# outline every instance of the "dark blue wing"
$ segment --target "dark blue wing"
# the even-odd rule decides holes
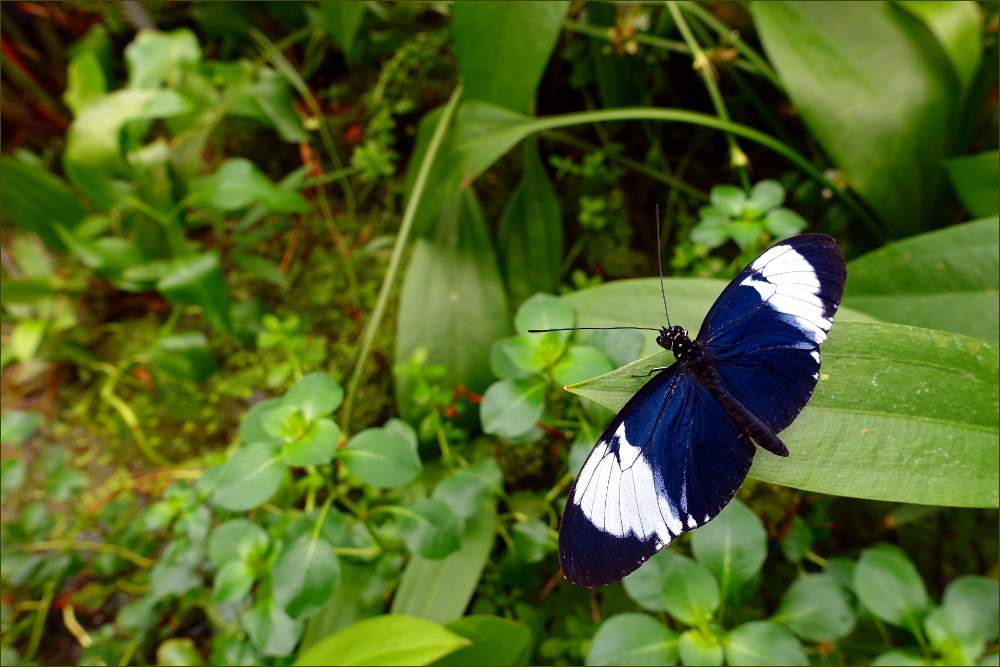
[[[776,433],[786,428],[796,417],[811,397],[819,376],[821,344],[825,339],[842,296],[847,273],[843,255],[832,238],[818,234],[804,234],[779,242],[763,253],[739,274],[719,297],[703,323],[697,338],[703,342],[725,387],[744,405]]]
[[[712,520],[728,503],[740,487],[752,463],[755,447],[709,390],[699,383],[685,366],[675,364],[649,381],[626,405],[606,429],[586,461],[568,497],[560,529],[560,561],[566,578],[583,587],[594,587],[622,579],[680,534]]]

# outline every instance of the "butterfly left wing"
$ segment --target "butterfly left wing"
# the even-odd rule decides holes
[[[729,284],[706,317],[698,337],[713,360],[715,369],[727,390],[775,433],[784,430],[801,411],[811,397],[819,377],[820,345],[824,342],[841,299],[847,274],[844,257],[832,238],[819,234],[802,234],[777,243],[758,257]]]
[[[709,390],[699,383],[685,366],[676,363],[650,380],[623,408],[600,437],[570,491],[560,528],[560,561],[566,578],[581,586],[594,588],[623,578],[683,532],[690,531],[715,517],[728,503],[740,487],[753,461],[754,445]]]

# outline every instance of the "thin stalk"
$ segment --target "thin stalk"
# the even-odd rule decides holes
[[[149,445],[138,419],[128,403],[114,393],[114,388],[124,375],[128,365],[116,369],[109,376],[99,393],[100,397],[122,417],[140,449],[153,463],[161,467],[173,467],[175,464],[157,452]]]
[[[383,281],[376,305],[365,327],[359,356],[349,383],[343,411],[342,427],[345,434],[350,433],[350,423],[357,391],[370,355],[375,336],[383,318],[414,220],[426,186],[431,166],[440,148],[446,131],[462,93],[463,84],[459,81],[444,109],[420,166],[409,200],[406,207],[390,260],[387,272]]]
[[[324,184],[316,185],[317,198],[323,216],[329,231],[339,253],[344,261],[351,301],[354,308],[360,308],[360,297],[357,279],[353,264],[353,257],[342,236],[337,225],[327,198]]]
[[[679,190],[701,201],[709,201],[709,196],[697,188],[667,173],[656,170],[636,160],[629,158],[608,153],[607,158],[628,168]],[[546,137],[589,151],[601,150],[599,147],[576,137],[571,134],[557,130],[551,130],[544,133]]]
[[[53,582],[46,585],[41,603],[37,611],[33,624],[28,646],[24,656],[25,662],[31,662],[37,652],[46,624],[47,615],[53,599],[56,583]]]
[[[525,136],[532,133],[600,121],[650,119],[671,122],[680,122],[712,128],[740,136],[777,152],[836,195],[854,212],[873,235],[885,243],[888,238],[875,218],[849,193],[838,187],[823,176],[823,173],[793,148],[771,136],[745,125],[703,113],[678,109],[667,109],[651,107],[633,107],[564,114],[531,119],[525,122],[523,130]]]
[[[320,135],[336,171],[343,171],[343,163],[333,141],[321,109],[315,97],[301,76],[282,54],[280,50],[272,48],[274,46],[267,37],[255,28],[250,28],[250,35],[257,41],[261,48],[269,53],[268,59],[276,68],[283,72],[288,80],[296,89],[305,101],[319,124]],[[348,177],[344,176],[339,179],[349,211],[353,213],[356,207],[356,200]]]
[[[684,11],[696,17],[702,22],[717,33],[722,41],[731,45],[756,68],[757,72],[766,78],[779,90],[784,91],[783,85],[777,75],[764,58],[760,55],[741,38],[738,33],[696,3],[685,0],[678,3]]]
[[[725,121],[730,121],[730,117],[716,80],[715,73],[710,61],[693,34],[678,6],[673,0],[667,0],[667,6],[678,27],[694,56],[694,66],[699,72],[705,84],[714,107],[719,118]],[[738,170],[742,185],[749,195],[750,181],[747,170],[748,160],[746,155],[740,148],[734,136],[726,131],[726,137],[730,152],[730,164]]]
[[[156,564],[154,560],[144,557],[118,545],[85,541],[69,540],[53,540],[30,543],[19,549],[29,553],[54,550],[59,551],[89,551],[114,554],[142,568],[148,568]]]

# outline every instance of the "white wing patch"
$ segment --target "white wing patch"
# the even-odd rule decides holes
[[[821,284],[814,268],[798,251],[787,245],[775,245],[755,260],[751,266],[754,272],[740,284],[755,288],[771,308],[784,315],[787,323],[798,328],[811,340],[819,346],[825,339],[833,321],[824,316],[825,306],[819,295]]]
[[[623,421],[613,436],[611,442],[600,440],[580,473],[572,500],[596,528],[620,538],[633,534],[642,541],[655,537],[657,548],[665,546],[682,532],[682,523],[677,511],[659,491],[651,467],[643,456],[640,448],[632,446],[627,439]],[[618,447],[617,455],[611,451],[611,446],[616,439]]]

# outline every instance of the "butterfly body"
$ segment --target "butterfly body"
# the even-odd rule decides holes
[[[567,579],[584,587],[603,585],[624,577],[683,532],[693,530],[716,517],[737,492],[750,469],[757,445],[781,457],[790,453],[777,434],[791,423],[808,401],[819,378],[820,349],[840,300],[847,272],[843,257],[832,238],[808,233],[778,243],[755,260],[728,285],[707,316],[695,340],[680,325],[660,329],[656,344],[674,353],[677,363],[660,370],[630,399],[602,434],[570,491],[560,530],[560,561]]]

